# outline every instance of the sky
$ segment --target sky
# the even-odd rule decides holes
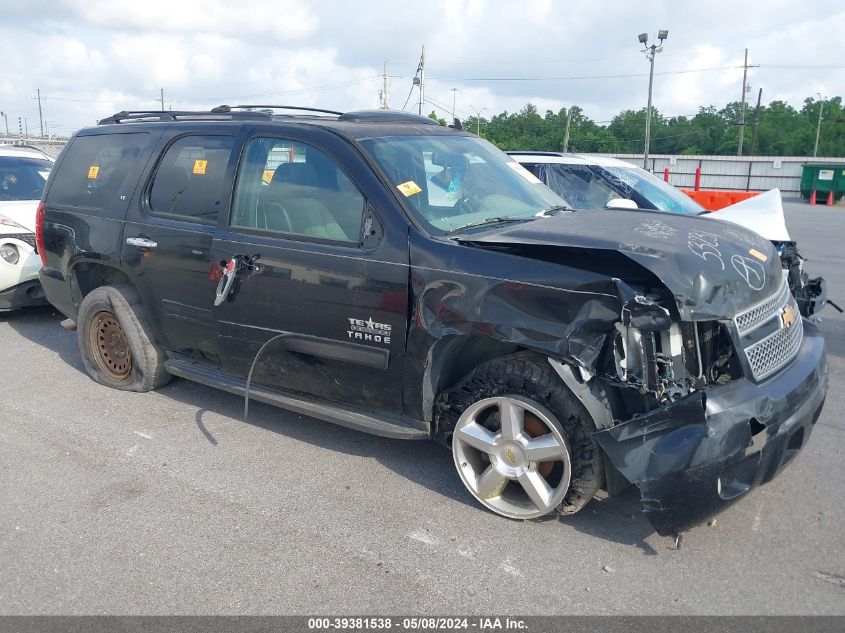
[[[390,108],[418,111],[419,92],[411,89],[423,44],[426,52],[424,110],[449,119],[453,104],[458,118],[517,111],[530,101],[542,112],[578,104],[593,121],[608,121],[622,109],[641,109],[647,101],[648,63],[636,38],[640,32],[670,31],[655,64],[654,105],[664,115],[693,115],[700,106],[721,106],[741,97],[743,52],[749,48],[749,79],[751,101],[762,87],[764,103],[783,99],[800,108],[805,97],[843,95],[845,88],[845,4],[840,0],[649,1],[455,0],[264,1],[174,0],[0,0],[0,111],[5,112],[13,135],[24,117],[30,133],[39,133],[37,90],[41,92],[43,118],[50,134],[67,135],[112,113],[127,109],[158,109],[161,88],[167,109],[202,109],[221,104],[288,104],[350,111],[378,107],[384,61],[388,63]]]

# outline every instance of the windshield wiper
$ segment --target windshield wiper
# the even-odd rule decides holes
[[[568,211],[573,210],[568,205],[562,204],[560,205],[554,205],[545,209],[544,209],[536,214],[535,213],[536,217],[547,217],[555,215],[563,211]]]
[[[534,216],[526,217],[512,217],[499,216],[495,217],[491,217],[477,222],[470,223],[448,230],[447,233],[451,234],[465,229],[510,222],[526,222],[534,219]]]

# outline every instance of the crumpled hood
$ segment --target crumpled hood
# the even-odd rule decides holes
[[[709,214],[701,217],[732,222],[751,230],[772,241],[785,242],[791,241],[786,225],[780,189],[773,189],[766,192]]]
[[[35,233],[35,218],[39,200],[33,200],[31,201],[0,201],[0,214],[21,225],[31,232]],[[0,224],[0,232],[9,233],[20,232],[21,228]]]
[[[521,224],[513,224],[476,234],[463,235],[457,239],[463,243],[478,245],[558,246],[570,249],[590,249],[618,252],[653,273],[674,295],[682,318],[692,320],[729,318],[774,293],[783,281],[779,258],[771,242],[748,229],[726,222],[714,222],[710,219],[647,211],[619,213],[613,210],[597,210],[588,212],[567,212]],[[627,271],[619,270],[618,277],[624,279]],[[598,256],[594,252],[584,257]]]

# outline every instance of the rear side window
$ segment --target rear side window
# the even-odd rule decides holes
[[[95,209],[107,210],[121,201],[120,208],[125,209],[125,201],[130,197],[138,178],[140,167],[139,158],[151,140],[148,133],[132,133],[110,134],[77,137],[72,143],[55,176],[49,191],[47,200],[58,204]]]
[[[225,175],[235,140],[233,136],[212,135],[200,136],[193,135],[179,138],[167,150],[155,174],[150,192],[149,207],[155,215],[174,216],[178,219],[211,225],[215,224],[226,190]]]

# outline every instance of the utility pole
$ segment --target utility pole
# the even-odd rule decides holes
[[[423,44],[420,61],[418,67],[417,72],[412,83],[419,86],[419,97],[418,114],[423,115],[424,93],[424,73],[425,53],[425,49]]]
[[[819,143],[820,131],[822,120],[823,115],[824,97],[819,93],[817,93],[820,99],[820,107],[814,146],[813,157],[817,156],[818,147]]]
[[[389,109],[389,102],[388,79],[388,74],[387,65],[388,63],[385,59],[383,69],[383,87],[381,91],[380,98],[381,103],[380,108],[385,110]]]
[[[458,89],[456,88],[452,88],[451,90],[453,94],[453,102],[452,115],[453,123],[456,117],[456,93]]]
[[[569,140],[570,136],[571,118],[571,106],[567,112],[567,118],[564,137],[563,144],[563,151],[568,153]]]
[[[476,131],[477,136],[480,136],[480,116],[483,111],[487,109],[486,107],[479,109],[472,105],[470,106],[476,114],[476,123],[477,133]]]
[[[752,68],[759,67],[759,64],[755,65],[748,65],[748,50],[746,47],[745,52],[743,68],[743,77],[741,101],[740,119],[739,126],[740,126],[737,156],[741,156],[743,151],[744,131],[746,124],[746,94],[750,91],[750,87],[747,84],[747,69]]]
[[[647,115],[646,113],[645,135],[643,165],[643,168],[648,170],[648,163],[650,140],[650,130],[652,114],[652,95],[654,68],[654,63],[656,54],[662,51],[662,46],[663,42],[668,36],[668,30],[661,29],[657,32],[658,43],[648,46],[648,33],[641,33],[638,37],[639,42],[643,45],[643,51],[650,62]]]
[[[164,112],[165,110],[164,92],[163,87],[161,90],[160,88],[160,93],[161,111]]]
[[[43,138],[44,136],[44,128],[42,111],[41,100],[40,89],[37,89],[38,108],[39,112],[40,133],[40,137]]]
[[[758,92],[758,97],[754,115],[753,127],[752,128],[751,148],[750,155],[753,156],[756,150],[756,145],[758,125],[759,112],[761,104],[762,88]]]
[[[738,145],[737,156],[741,156],[743,147],[745,121],[746,99],[746,86],[748,63],[748,49],[745,48],[744,58],[741,103],[739,140]]]

